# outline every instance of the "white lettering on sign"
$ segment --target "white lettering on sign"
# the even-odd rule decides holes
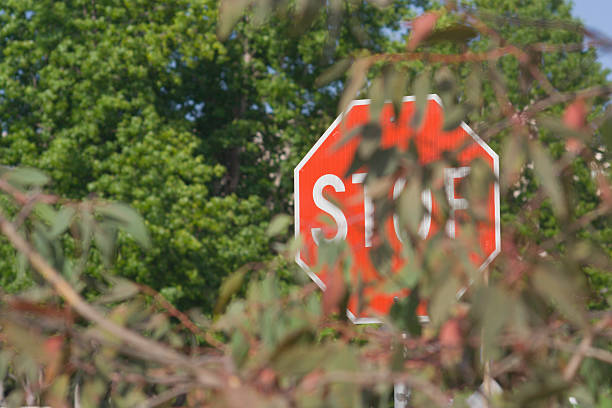
[[[455,198],[455,180],[466,177],[470,171],[470,167],[461,167],[457,168],[444,168],[445,189],[450,208],[449,217],[446,224],[446,229],[447,235],[451,238],[455,238],[456,225],[455,224],[455,212],[458,210],[464,210],[468,208],[468,203],[466,199],[462,198]]]
[[[316,206],[320,209],[327,213],[333,218],[337,225],[337,231],[335,236],[330,239],[325,238],[320,228],[312,228],[311,232],[313,239],[317,246],[320,245],[319,237],[321,237],[327,242],[338,241],[346,239],[348,228],[346,217],[341,210],[327,199],[323,197],[323,189],[328,186],[333,187],[336,192],[344,192],[345,188],[344,184],[338,176],[331,174],[325,174],[317,180],[313,188],[313,199]]]
[[[365,243],[365,247],[372,247],[372,241],[374,218],[374,206],[371,198],[368,193],[366,185],[363,186],[364,204],[364,213]],[[363,184],[366,177],[368,173],[356,173],[352,175],[352,180],[353,184]]]
[[[328,200],[323,195],[323,190],[330,185],[337,192],[345,192],[345,186],[341,178],[333,174],[325,174],[316,181],[313,190],[313,199],[316,206],[332,217],[337,225],[337,231],[333,238],[326,239],[320,228],[311,228],[311,233],[315,243],[318,247],[322,238],[326,242],[340,241],[346,239],[348,231],[348,225],[346,217],[341,209]],[[468,208],[467,199],[455,197],[455,180],[467,177],[470,172],[470,167],[460,167],[458,168],[444,168],[444,175],[445,191],[449,203],[450,211],[446,226],[446,233],[451,238],[456,238],[455,211],[464,210]],[[364,183],[367,173],[354,173],[351,178],[352,184],[363,184],[364,210],[365,247],[371,247],[374,227],[374,206],[371,198]],[[432,194],[429,188],[421,192],[421,201],[425,208],[424,214],[418,229],[419,236],[423,239],[427,238],[430,230],[432,218]],[[401,194],[406,184],[406,179],[400,178],[395,183],[393,189],[393,198],[397,199]],[[393,214],[393,224],[395,233],[399,241],[403,243],[398,214]]]
[[[421,200],[424,205],[426,210],[419,226],[418,233],[421,238],[424,239],[428,236],[431,224],[432,202],[432,197],[430,189],[425,189],[421,194]],[[405,185],[406,181],[404,178],[400,178],[394,183],[393,194],[393,199],[396,200],[401,194]],[[400,231],[401,231],[399,222],[399,218],[397,214],[393,214],[393,220],[394,230],[399,241],[403,242]]]

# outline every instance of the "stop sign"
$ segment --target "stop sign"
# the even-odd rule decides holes
[[[373,242],[373,205],[364,184],[367,169],[361,169],[353,174],[347,174],[360,141],[357,137],[344,144],[339,143],[347,132],[370,121],[370,100],[358,100],[352,102],[345,113],[337,118],[297,166],[294,170],[295,234],[302,239],[302,248],[296,255],[296,261],[323,291],[330,274],[325,268],[315,273],[313,267],[317,264],[320,246],[325,242],[346,240],[354,259],[351,273],[354,279],[364,283],[363,299],[350,298],[347,314],[356,323],[372,323],[380,321],[375,316],[388,313],[394,298],[406,293],[389,293],[383,289],[384,282],[375,269],[369,255]],[[382,134],[381,144],[385,147],[396,146],[400,151],[408,149],[410,139],[414,141],[421,165],[440,159],[444,152],[460,150],[457,167],[444,169],[445,190],[450,210],[449,219],[445,226],[436,225],[434,216],[439,207],[429,190],[422,191],[421,199],[426,211],[417,231],[424,240],[443,228],[445,233],[452,238],[460,235],[460,229],[456,228],[455,217],[466,210],[469,204],[465,198],[460,197],[455,186],[470,173],[470,163],[479,158],[483,159],[497,177],[499,172],[499,160],[496,153],[464,123],[450,133],[442,131],[443,109],[438,95],[430,95],[421,127],[416,133],[408,125],[415,108],[414,97],[404,97],[398,121],[394,117],[392,103],[385,104],[380,115]],[[490,184],[487,205],[487,216],[476,225],[480,247],[472,257],[482,271],[500,251],[499,185],[495,180]],[[401,246],[398,222],[390,217],[387,230],[396,231],[388,236],[393,248],[399,253]],[[406,181],[398,179],[393,186],[392,195],[397,198]],[[397,271],[403,264],[394,260],[392,268]]]

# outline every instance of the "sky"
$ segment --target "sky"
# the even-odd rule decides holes
[[[581,19],[587,28],[594,29],[612,39],[612,0],[574,0],[573,14]],[[607,68],[612,69],[612,48],[605,52],[602,50],[598,50],[599,58],[600,62]],[[612,79],[612,74],[609,74],[607,78]]]

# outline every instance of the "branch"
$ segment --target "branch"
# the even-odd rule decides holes
[[[194,367],[190,360],[183,355],[165,347],[107,319],[98,311],[85,301],[53,267],[22,238],[11,222],[0,215],[0,229],[16,249],[27,257],[33,268],[39,272],[42,277],[50,283],[57,293],[83,317],[95,323],[104,330],[110,333],[126,344],[147,354],[149,359],[164,364],[174,364],[188,369],[196,375],[199,382],[203,385],[216,388],[220,387],[222,383],[218,377],[209,371]]]
[[[597,359],[607,363],[612,364],[612,353],[606,350],[594,347],[589,346],[583,348],[583,353],[585,357],[589,357]],[[577,352],[579,347],[559,340],[555,340],[552,345],[556,349],[569,352]]]
[[[195,335],[204,337],[207,342],[216,348],[223,350],[225,346],[223,343],[216,339],[209,333],[204,331],[197,327],[195,323],[186,315],[174,307],[165,297],[155,290],[147,285],[138,283],[137,285],[142,292],[154,298],[160,305],[162,307],[167,310],[170,315],[178,319],[184,327],[191,331]]]
[[[451,398],[442,392],[441,389],[427,381],[405,373],[399,373],[395,374],[388,372],[377,371],[371,372],[357,372],[337,371],[325,373],[318,380],[316,386],[341,382],[358,384],[363,385],[373,385],[384,382],[403,383],[410,387],[423,393],[434,403],[440,407],[449,407]]]
[[[195,386],[193,385],[179,385],[179,386],[169,389],[141,403],[136,406],[138,408],[151,408],[157,406],[177,397],[186,393]]]
[[[564,370],[563,373],[563,377],[565,381],[570,382],[575,376],[594,338],[594,335],[592,331],[589,331],[581,341]]]

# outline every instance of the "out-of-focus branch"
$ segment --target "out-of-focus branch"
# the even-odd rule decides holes
[[[195,385],[180,385],[173,388],[167,390],[141,403],[136,406],[138,408],[150,408],[155,407],[173,399],[190,391]]]
[[[594,347],[589,346],[583,348],[583,353],[585,357],[589,357],[600,360],[607,363],[612,364],[612,353],[606,350]],[[553,340],[553,347],[563,351],[572,352],[577,352],[579,347],[559,340]]]
[[[519,115],[519,117],[505,118],[487,129],[482,135],[484,140],[488,140],[493,136],[511,126],[517,124],[521,124],[534,117],[538,114],[557,104],[570,102],[576,99],[587,99],[595,97],[607,95],[612,93],[612,86],[609,85],[605,86],[596,86],[573,92],[558,93],[552,96],[545,98],[526,107]]]
[[[162,295],[147,285],[141,284],[136,284],[142,292],[154,298],[163,308],[167,310],[169,314],[178,319],[184,327],[191,331],[195,335],[204,337],[207,342],[218,349],[224,349],[225,345],[210,335],[210,333],[205,332],[198,328],[192,320],[186,315],[177,309]]]
[[[563,376],[564,380],[568,382],[572,380],[576,374],[582,362],[586,355],[587,351],[590,347],[594,338],[594,333],[591,331],[586,333],[586,334],[579,344],[563,372]]]
[[[19,234],[12,223],[0,215],[0,230],[8,239],[15,248],[26,256],[32,266],[44,279],[48,281],[60,296],[82,316],[94,323],[126,344],[145,353],[151,361],[156,361],[162,364],[177,365],[188,369],[196,375],[198,382],[202,385],[216,388],[222,385],[221,379],[212,373],[199,367],[195,367],[187,357],[146,338],[107,319],[98,311],[84,300],[56,270],[37,252]]]
[[[12,196],[15,201],[19,204],[23,206],[27,206],[32,200],[32,195],[24,193],[10,184],[6,179],[0,178],[0,190],[5,192]],[[59,202],[59,198],[57,196],[39,193],[36,193],[35,196],[37,202],[41,202],[47,204],[54,204]]]
[[[394,373],[383,371],[363,372],[333,371],[323,374],[316,382],[316,386],[321,386],[333,383],[350,383],[364,385],[373,385],[383,383],[392,383],[396,382],[406,384],[407,386],[424,394],[435,404],[440,407],[449,407],[451,398],[444,393],[439,387],[427,381],[409,374],[403,373]]]
[[[599,356],[610,354],[610,356],[605,356],[611,360],[603,360],[605,361],[612,361],[612,353],[605,352],[604,350],[595,349],[590,346],[598,333],[609,325],[612,320],[612,313],[605,318],[599,321],[592,329],[587,332],[575,350],[570,360],[564,370],[563,375],[564,380],[571,381],[575,376],[585,357],[589,356],[597,358],[596,355]]]

